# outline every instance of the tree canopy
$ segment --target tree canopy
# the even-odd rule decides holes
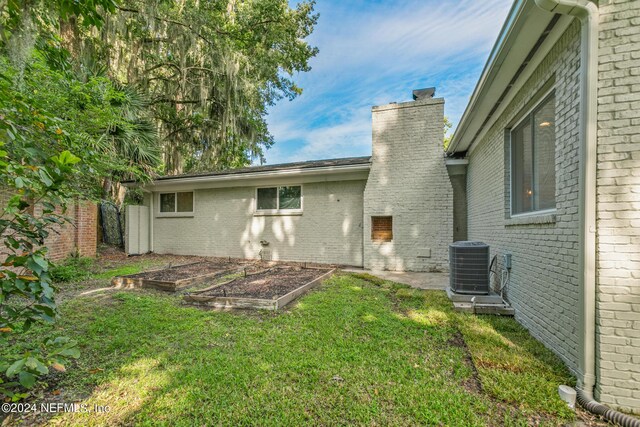
[[[246,166],[252,160],[263,160],[264,151],[274,143],[265,121],[267,107],[282,98],[292,99],[302,92],[292,79],[296,73],[309,70],[308,60],[318,51],[303,40],[312,32],[317,17],[313,12],[313,2],[302,2],[292,9],[286,0],[213,1],[181,0],[162,1],[129,0],[116,5],[114,14],[108,16],[99,28],[87,29],[71,18],[61,22],[61,32],[66,46],[76,59],[80,69],[102,68],[111,79],[136,89],[148,99],[148,112],[156,127],[162,148],[162,172],[171,174],[194,170]]]
[[[166,174],[244,166],[253,160],[264,161],[264,153],[274,142],[265,122],[268,107],[281,99],[292,99],[303,91],[294,82],[295,74],[309,70],[308,60],[318,52],[304,40],[313,30],[318,16],[313,12],[314,1],[302,1],[292,8],[286,0],[233,0],[213,1],[185,0],[94,0],[88,1],[60,0],[10,0],[0,4],[0,30],[3,52],[19,78],[28,77],[35,56],[40,59],[40,72],[45,66],[72,81],[91,85],[101,78],[107,79],[115,92],[125,100],[129,125],[124,127],[108,124],[103,128],[124,156],[131,154],[133,145],[141,146],[141,154],[144,168]]]

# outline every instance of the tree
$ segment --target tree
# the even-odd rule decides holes
[[[117,80],[140,89],[150,99],[150,111],[157,126],[163,145],[164,172],[170,174],[194,170],[245,166],[253,159],[263,160],[264,151],[274,143],[265,121],[268,106],[283,98],[291,99],[302,92],[291,78],[296,72],[309,70],[308,60],[318,52],[304,41],[313,29],[318,16],[313,13],[313,2],[301,2],[293,10],[286,0],[233,0],[210,2],[182,0],[157,1],[153,0],[129,0],[118,6],[118,13],[106,22],[98,37],[86,39],[84,50],[103,54],[111,76]]]
[[[34,323],[54,322],[58,315],[45,242],[53,227],[64,223],[66,203],[78,196],[99,196],[103,178],[129,176],[144,180],[157,160],[144,144],[150,122],[142,115],[135,95],[106,77],[86,72],[80,78],[71,65],[68,51],[56,41],[57,16],[65,19],[71,12],[84,25],[94,26],[101,21],[101,11],[112,3],[106,0],[87,2],[59,0],[52,2],[0,2],[1,48],[0,71],[0,189],[6,197],[0,211],[0,232],[3,237],[2,264],[0,268],[0,394],[16,400],[24,397],[23,388],[28,388],[51,369],[63,371],[68,360],[79,355],[75,342],[65,337],[43,336],[39,345],[25,348],[21,337]]]
[[[53,154],[67,136],[60,126],[60,120],[42,111],[33,104],[32,100],[13,90],[11,80],[4,72],[0,77],[0,134],[2,138],[0,156],[0,184],[2,188],[11,190],[9,198],[0,212],[0,232],[3,236],[5,257],[0,272],[0,348],[10,350],[22,334],[35,322],[53,322],[57,314],[54,298],[54,289],[48,272],[50,264],[46,257],[46,249],[43,245],[52,225],[64,222],[63,212],[69,196],[73,191],[67,178],[76,171],[75,165],[81,160],[65,149]],[[46,336],[38,346],[19,353],[0,353],[0,370],[8,381],[0,379],[0,393],[15,399],[22,398],[25,394],[16,392],[16,386],[32,387],[38,376],[48,373],[50,367],[62,371],[68,358],[77,357],[79,353],[73,341],[65,337]]]
[[[449,132],[452,127],[452,124],[446,115],[444,118],[444,137],[443,142],[444,150],[446,151],[451,141],[452,136]]]

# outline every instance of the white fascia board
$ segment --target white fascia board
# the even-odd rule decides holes
[[[446,158],[444,163],[448,166],[453,166],[468,165],[469,161],[468,158],[459,159],[453,158]]]
[[[235,187],[276,184],[290,182],[294,180],[299,183],[358,180],[367,180],[370,168],[369,164],[313,168],[306,168],[258,172],[252,172],[237,174],[188,177],[153,181],[142,186],[146,190],[153,191],[214,188]],[[129,184],[130,187],[136,184]]]

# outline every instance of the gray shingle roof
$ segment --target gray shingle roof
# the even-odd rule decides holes
[[[198,177],[211,177],[229,175],[237,175],[249,173],[262,173],[289,170],[303,169],[322,168],[370,164],[371,156],[364,156],[362,157],[354,157],[330,159],[308,161],[300,162],[255,166],[211,172],[184,174],[179,175],[163,176],[155,178],[154,181],[162,181],[176,179]]]

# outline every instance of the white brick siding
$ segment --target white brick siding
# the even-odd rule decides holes
[[[155,217],[153,223],[154,251],[158,253],[248,258],[255,259],[260,257],[261,240],[266,240],[273,260],[303,261],[363,266],[362,229],[364,180],[351,181],[340,181],[303,184],[304,211],[302,215],[266,216],[254,216],[255,196],[255,187],[241,187],[195,190],[195,212],[192,218],[169,218]],[[154,209],[157,214],[157,203]]]
[[[516,318],[537,338],[559,355],[571,370],[577,371],[578,362],[579,294],[577,275],[578,261],[578,143],[579,115],[579,26],[576,21],[562,36],[485,136],[470,153],[467,177],[468,211],[468,236],[470,240],[484,241],[490,245],[492,254],[512,253],[511,283],[505,294],[516,310]],[[531,104],[551,86],[555,88],[556,110],[556,214],[527,218],[510,218],[509,145],[505,130],[531,108]]]
[[[453,216],[452,211],[452,188],[447,174],[443,156],[443,133],[444,101],[440,99],[430,99],[411,102],[373,107],[373,148],[372,165],[364,195],[364,241],[365,267],[375,269],[426,271],[434,269],[448,269],[448,245],[452,239]],[[371,242],[371,216],[393,216],[393,242]]]
[[[597,300],[598,317],[597,332],[597,394],[600,401],[630,412],[640,413],[640,1],[610,1],[600,1],[599,85],[598,98],[597,244],[598,289]]]

